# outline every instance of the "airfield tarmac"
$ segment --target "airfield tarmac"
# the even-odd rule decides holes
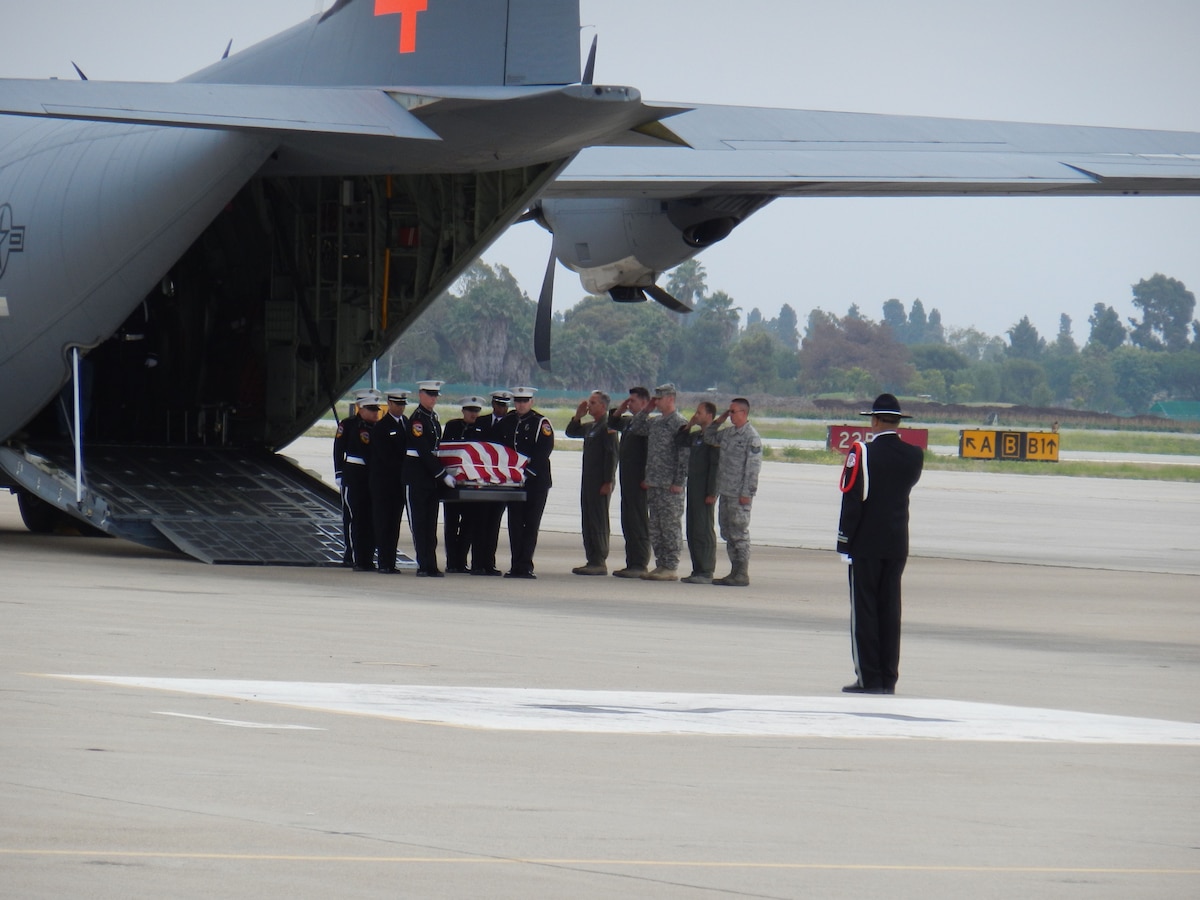
[[[22,529],[14,499],[0,495],[0,770],[0,895],[27,898],[227,897],[616,898],[974,897],[1195,898],[1200,883],[1200,485],[927,471],[914,495],[901,679],[896,698],[854,697],[838,690],[851,679],[845,568],[828,548],[836,523],[836,469],[767,462],[753,520],[752,586],[738,589],[578,577],[578,453],[559,453],[534,582],[452,576],[436,581],[318,569],[212,567],[111,539],[30,536]],[[289,451],[319,472],[327,441]]]

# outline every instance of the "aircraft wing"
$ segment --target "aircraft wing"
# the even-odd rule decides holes
[[[677,198],[735,194],[765,196],[901,196],[987,194],[1200,194],[1200,134],[1193,133],[816,111],[696,105],[664,122],[687,146],[586,148],[545,193],[550,197],[623,196]]]
[[[0,114],[169,126],[215,128],[283,133],[311,133],[372,136],[436,141],[439,137],[384,89],[364,88],[188,83],[137,83],[2,79],[0,83]]]

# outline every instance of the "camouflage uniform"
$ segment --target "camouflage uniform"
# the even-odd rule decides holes
[[[720,449],[717,484],[720,505],[718,516],[721,535],[726,542],[727,552],[734,569],[744,572],[748,569],[750,553],[749,526],[751,515],[751,503],[741,504],[740,497],[755,497],[762,460],[762,441],[754,427],[748,422],[741,430],[731,426],[723,429],[715,421],[704,430],[704,441]]]
[[[656,565],[659,569],[671,571],[677,569],[682,550],[682,518],[686,499],[684,492],[672,493],[671,486],[685,487],[687,477],[689,452],[687,447],[677,446],[675,438],[680,429],[688,422],[678,411],[650,418],[646,409],[634,416],[629,426],[629,434],[647,436],[648,448],[645,481],[649,487],[648,498],[651,543],[654,550]]]

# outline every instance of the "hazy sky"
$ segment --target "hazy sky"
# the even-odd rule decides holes
[[[1200,3],[1190,0],[827,0],[582,0],[583,42],[600,35],[596,81],[634,85],[651,99],[1200,131]],[[777,201],[701,257],[711,289],[725,290],[745,311],[758,306],[768,318],[786,301],[803,317],[814,306],[841,314],[853,303],[875,319],[890,296],[941,310],[945,325],[1001,334],[1025,313],[1052,340],[1062,311],[1073,317],[1076,340],[1087,339],[1087,318],[1096,302],[1111,304],[1124,316],[1134,314],[1129,286],[1160,271],[1200,292],[1200,198],[1009,198],[865,199],[809,198]],[[72,59],[94,80],[174,80],[217,59],[231,37],[237,51],[332,4],[313,0],[71,0],[18,3],[5,1],[0,38],[0,77],[74,77]],[[534,225],[512,229],[484,258],[508,266],[532,297],[538,292],[551,238]],[[577,279],[560,267],[555,306],[569,307],[583,295]]]

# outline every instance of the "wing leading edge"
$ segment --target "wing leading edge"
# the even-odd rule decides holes
[[[379,136],[415,140],[438,140],[438,136],[382,89],[227,84],[76,82],[33,80],[0,80],[0,114],[123,123],[293,133],[324,133]]]
[[[593,147],[583,151],[548,191],[547,196],[567,197],[606,196],[681,197],[736,193],[768,196],[889,196],[988,194],[1200,194],[1200,134],[1192,133],[798,110],[697,106],[670,119],[670,127],[690,148]]]

